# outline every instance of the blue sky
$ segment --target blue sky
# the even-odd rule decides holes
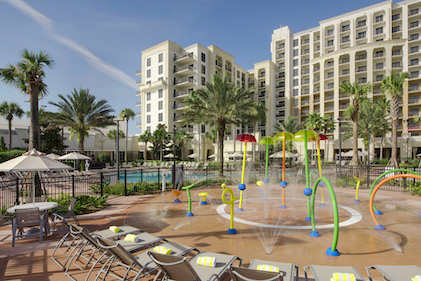
[[[270,44],[272,31],[281,25],[288,26],[296,32],[317,26],[319,21],[381,2],[372,0],[335,1],[331,0],[307,1],[275,1],[264,0],[258,1],[186,0],[180,1],[174,0],[154,1],[132,0],[119,1],[111,0],[80,0],[64,1],[42,0],[0,0],[0,24],[2,28],[0,44],[0,68],[19,61],[20,52],[24,47],[34,51],[44,50],[49,53],[55,61],[54,67],[47,70],[46,83],[49,89],[49,95],[40,101],[40,105],[47,105],[47,110],[55,111],[55,107],[48,105],[48,101],[57,101],[57,94],[68,95],[75,88],[88,88],[97,98],[106,99],[118,114],[127,107],[136,112],[135,104],[138,99],[135,95],[136,70],[140,68],[140,51],[166,40],[170,40],[182,46],[186,46],[197,43],[207,46],[213,44],[235,56],[235,62],[247,69],[252,68],[254,63],[270,59]],[[13,88],[0,83],[0,101],[18,102],[24,110],[29,110],[29,105],[25,96]],[[139,133],[133,120],[129,126],[129,134]]]

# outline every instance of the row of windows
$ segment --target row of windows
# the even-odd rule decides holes
[[[159,63],[163,62],[163,53],[160,53],[158,56],[158,61]],[[146,62],[146,66],[149,67],[151,66],[151,58],[147,58]]]
[[[158,122],[163,122],[163,113],[159,113],[158,116]],[[147,115],[146,118],[146,123],[149,124],[151,123],[151,115]],[[150,128],[151,127],[146,127],[149,128],[149,129],[146,130],[150,132]]]
[[[163,89],[159,89],[158,92],[158,98],[162,98],[163,96]],[[147,92],[146,95],[146,100],[149,101],[151,100],[151,92]]]

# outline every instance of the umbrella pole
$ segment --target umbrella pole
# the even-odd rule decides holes
[[[319,177],[322,177],[321,159],[320,150],[320,140],[317,140],[317,147],[318,163],[319,173]],[[326,203],[324,201],[323,186],[321,189],[322,204]]]
[[[241,180],[241,184],[244,184],[245,167],[246,161],[247,144],[247,141],[245,141],[244,150],[243,158],[242,175]],[[240,196],[239,209],[242,209],[242,202],[243,194],[243,190],[240,191]]]

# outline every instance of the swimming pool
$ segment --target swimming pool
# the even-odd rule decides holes
[[[165,173],[167,182],[172,182],[172,176],[170,171],[160,171],[158,176],[158,171],[143,171],[141,172],[131,173],[127,173],[126,177],[126,181],[130,183],[141,182],[149,182],[149,183],[161,181],[162,183],[163,176]],[[191,181],[209,178],[216,178],[218,174],[214,173],[210,173],[195,171],[188,171],[184,173],[184,181]],[[120,174],[119,178],[120,182],[124,182],[125,176],[124,174]],[[106,181],[110,181],[110,179],[106,179]]]

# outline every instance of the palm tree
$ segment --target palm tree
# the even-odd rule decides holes
[[[399,106],[400,100],[403,94],[403,85],[406,79],[410,77],[408,73],[400,73],[392,72],[390,76],[388,76],[383,79],[381,89],[383,93],[387,93],[390,98],[390,108],[392,128],[392,152],[389,164],[399,168],[399,164],[397,160],[397,124],[400,114],[399,110]]]
[[[147,144],[152,140],[152,136],[149,131],[145,131],[143,134],[138,137],[138,141],[140,142],[144,142],[145,143],[144,150],[144,160],[147,160]]]
[[[153,132],[151,140],[153,146],[152,150],[155,156],[159,155],[160,162],[161,160],[162,162],[163,158],[162,150],[166,148],[166,146],[170,143],[170,139],[169,135],[166,130],[166,126],[162,124],[158,124],[157,129]]]
[[[12,121],[15,115],[19,118],[23,117],[24,112],[18,104],[11,102],[10,104],[6,101],[1,104],[0,105],[0,115],[4,117],[8,120],[8,135],[9,139],[8,148],[9,152],[11,150],[12,140]]]
[[[7,68],[0,69],[0,78],[5,84],[12,85],[28,95],[29,95],[30,107],[30,122],[29,145],[29,149],[35,148],[39,150],[40,146],[40,131],[38,119],[38,102],[39,98],[47,94],[47,86],[44,82],[45,75],[44,66],[52,66],[55,61],[51,59],[50,55],[42,51],[38,53],[34,53],[25,49],[21,53],[22,60],[15,65],[9,64]]]
[[[118,152],[117,151],[117,130],[115,129],[111,130],[110,130],[107,135],[107,138],[115,142],[115,156]],[[123,131],[121,130],[119,130],[119,136],[118,134],[119,139],[125,138],[125,135]]]
[[[183,129],[179,129],[176,131],[175,138],[175,144],[176,150],[177,156],[179,152],[180,154],[180,159],[183,160],[184,160],[184,146],[191,142],[192,138],[193,137],[189,134]]]
[[[308,129],[312,130],[319,131],[321,126],[321,117],[319,113],[316,112],[311,114],[306,118],[305,125],[305,127]]]
[[[107,126],[115,124],[113,121],[113,116],[109,114],[114,111],[107,102],[106,100],[101,100],[97,101],[95,96],[91,95],[88,89],[74,89],[72,93],[66,97],[60,94],[59,96],[60,100],[58,103],[52,102],[48,102],[52,105],[58,107],[59,112],[55,114],[55,119],[54,121],[55,125],[60,125],[68,127],[71,134],[69,139],[72,139],[76,133],[80,153],[85,153],[84,148],[84,140],[88,133],[91,129],[100,131],[97,128],[103,128]]]
[[[387,116],[390,116],[390,100],[387,100],[387,98],[381,98],[376,101],[376,104],[384,111]],[[384,130],[381,132],[379,132],[380,137],[381,135],[380,150],[380,160],[384,159],[383,158],[383,141],[385,134],[391,130],[390,128],[390,124],[389,122],[389,126]]]
[[[321,117],[320,126],[320,130],[324,133],[322,134],[327,135],[327,133],[333,132],[335,129],[335,124],[333,120],[332,119],[331,115],[323,115],[325,116]],[[326,158],[323,159],[328,159],[328,151],[327,147],[328,147],[329,140],[328,138],[325,142],[325,146]]]
[[[281,123],[275,125],[274,128],[275,133],[285,132],[289,133],[294,134],[300,130],[301,130],[303,126],[295,120],[292,116],[288,116],[286,120],[285,118]],[[287,150],[292,151],[292,141],[289,141],[287,146]]]
[[[224,161],[223,157],[224,145],[224,138],[226,126],[230,124],[238,125],[243,122],[252,122],[257,119],[261,120],[265,120],[265,113],[266,109],[263,104],[256,104],[253,100],[253,89],[245,89],[237,87],[229,82],[227,75],[223,78],[219,73],[213,76],[212,82],[207,82],[206,87],[192,92],[190,96],[185,99],[185,103],[187,108],[183,116],[183,125],[194,124],[208,124],[212,126],[217,126],[219,134],[219,141],[218,145],[220,158],[219,169],[219,176],[223,176],[223,167]]]
[[[119,117],[126,120],[126,132],[125,149],[125,160],[126,164],[128,160],[128,147],[127,149],[128,143],[128,125],[129,119],[131,119],[133,120],[135,116],[135,114],[130,108],[126,108],[122,110]]]
[[[353,124],[353,156],[351,162],[353,166],[358,166],[358,117],[359,109],[361,104],[367,101],[367,93],[372,89],[371,82],[364,85],[361,85],[356,82],[352,84],[348,81],[340,84],[340,90],[351,98],[351,102],[345,111],[345,118],[352,120]]]

